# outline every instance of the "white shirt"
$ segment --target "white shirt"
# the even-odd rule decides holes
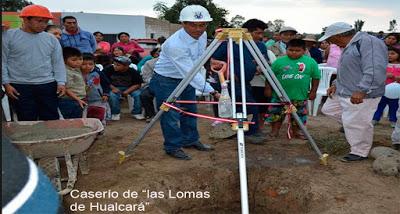
[[[155,72],[162,76],[167,77],[178,79],[184,79],[189,73],[189,72],[204,52],[206,48],[207,42],[207,37],[205,33],[197,40],[192,37],[182,28],[176,32],[169,38],[165,42],[162,46],[162,50],[160,54],[159,59],[155,66]],[[206,81],[204,75],[203,77],[199,71],[189,84],[196,89],[201,91],[207,93],[214,91],[214,90]]]

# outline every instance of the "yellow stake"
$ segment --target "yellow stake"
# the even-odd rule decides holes
[[[328,157],[329,155],[325,153],[326,154],[323,154],[320,158],[320,164],[323,165],[328,165]]]

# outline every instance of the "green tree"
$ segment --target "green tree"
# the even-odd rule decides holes
[[[269,21],[266,23],[268,27],[268,30],[272,32],[276,32],[275,29],[275,27],[272,21]]]
[[[396,32],[397,28],[397,21],[394,19],[389,22],[389,27],[388,31],[392,32]]]
[[[158,2],[153,6],[153,10],[157,13],[159,18],[166,20],[172,23],[179,23],[179,15],[181,10],[186,6],[195,4],[200,5],[204,7],[208,10],[210,14],[213,19],[213,21],[209,23],[207,31],[209,36],[212,36],[215,30],[219,27],[230,27],[229,23],[226,20],[226,16],[230,13],[226,9],[219,7],[210,0],[177,0],[170,8],[163,2]]]
[[[1,3],[1,11],[4,12],[14,12],[19,11],[24,7],[32,4],[32,2],[24,0],[2,0]]]
[[[237,15],[231,19],[230,24],[232,27],[237,28],[241,27],[244,22],[245,19],[246,18],[240,15]]]
[[[357,19],[359,20],[356,20],[354,26],[356,31],[361,31],[365,22],[366,21],[361,20]]]
[[[280,19],[277,19],[273,21],[274,26],[274,30],[277,31],[279,31],[284,25],[284,20]]]

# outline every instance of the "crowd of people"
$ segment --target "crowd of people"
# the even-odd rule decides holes
[[[53,17],[47,8],[39,5],[29,5],[21,11],[20,16],[23,20],[22,28],[3,30],[2,71],[3,85],[19,121],[40,120],[55,120],[61,118],[81,118],[85,116],[97,118],[105,124],[107,120],[121,120],[121,99],[133,99],[132,114],[133,119],[150,121],[155,114],[154,99],[158,107],[162,104],[191,69],[207,48],[207,27],[212,18],[205,7],[197,5],[186,6],[180,13],[181,28],[168,38],[160,37],[158,46],[151,51],[149,55],[142,58],[140,54],[145,50],[126,32],[122,32],[117,35],[118,41],[112,45],[104,40],[104,34],[99,31],[91,33],[79,27],[77,18],[70,16],[62,17],[62,27],[47,24]],[[340,22],[328,26],[322,38],[311,35],[301,36],[294,27],[284,26],[270,38],[265,36],[266,24],[259,19],[250,19],[241,26],[248,31],[297,110],[297,114],[305,125],[307,121],[307,102],[315,98],[321,76],[318,63],[338,69],[328,91],[329,96],[321,111],[342,123],[346,138],[351,146],[351,152],[341,160],[346,161],[362,160],[367,157],[372,144],[373,126],[380,121],[385,107],[389,105],[389,117],[392,127],[396,127],[399,99],[385,96],[385,84],[400,83],[400,51],[399,34],[391,33],[381,38],[362,32],[357,32],[349,24]],[[168,111],[163,114],[160,120],[164,138],[164,149],[167,154],[178,159],[192,159],[182,148],[193,147],[202,151],[212,150],[211,146],[201,143],[196,118],[180,114],[174,111]],[[287,114],[287,106],[248,106],[248,112],[254,123],[246,133],[246,141],[255,144],[264,144],[270,138],[277,138],[283,122]],[[198,73],[178,98],[184,100],[196,100],[195,90],[210,94],[218,101],[221,88],[215,72],[228,62],[227,42],[223,42],[212,55],[207,66],[207,79]],[[263,75],[247,47],[243,47],[246,94],[247,102],[281,102],[279,98]],[[236,100],[241,102],[239,54],[239,47],[235,42],[233,48],[236,88]],[[306,139],[302,131],[293,123],[289,134],[295,138]],[[179,106],[189,112],[197,112],[196,104],[180,104]],[[271,133],[265,133],[264,124],[270,125],[272,129]]]

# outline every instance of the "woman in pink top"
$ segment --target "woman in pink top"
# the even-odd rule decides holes
[[[135,41],[130,40],[130,36],[129,34],[125,32],[120,32],[122,33],[119,33],[117,37],[118,37],[119,42],[115,43],[112,45],[112,49],[114,49],[116,47],[121,47],[123,48],[125,53],[130,55],[134,55],[144,51],[144,49],[138,45]]]
[[[339,46],[338,46],[334,44],[330,44],[329,48],[329,52],[327,60],[327,66],[330,67],[338,68],[338,64],[342,51]]]
[[[93,34],[95,37],[97,43],[97,47],[96,50],[95,55],[106,55],[110,53],[110,48],[111,50],[110,44],[107,42],[103,41],[104,37],[103,33],[102,33],[98,31],[96,32],[93,33]]]

